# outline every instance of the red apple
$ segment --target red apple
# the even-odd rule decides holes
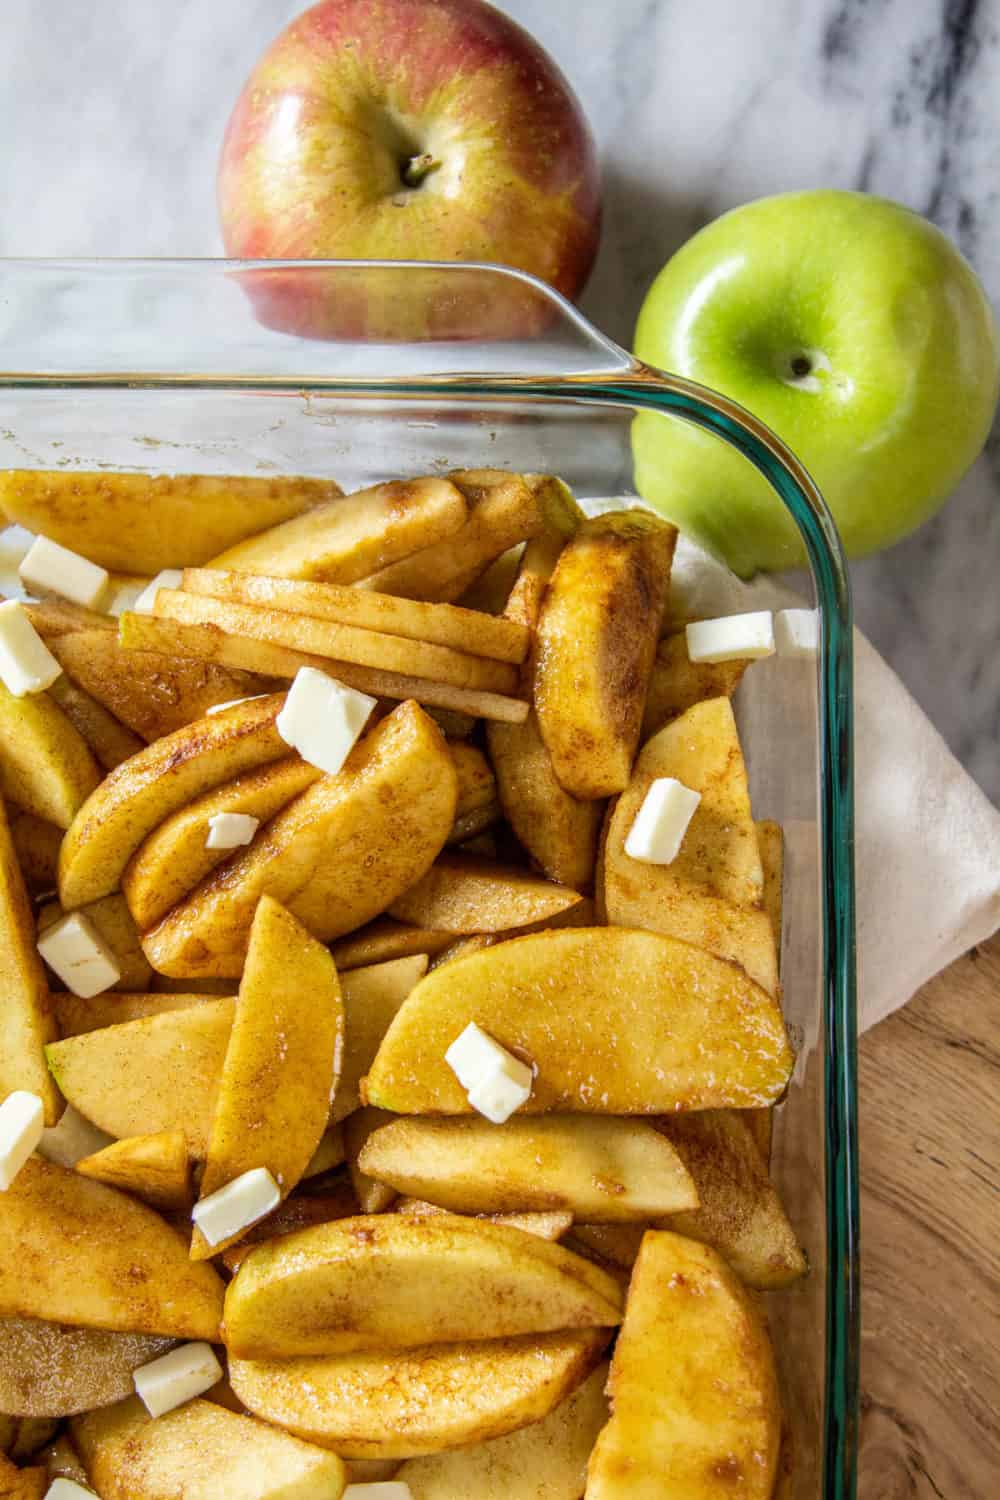
[[[279,35],[249,77],[227,126],[219,170],[219,204],[225,247],[232,257],[259,259],[351,258],[498,261],[531,272],[573,298],[590,271],[599,236],[599,181],[594,144],[580,106],[557,66],[523,29],[482,0],[321,0]],[[511,332],[510,321],[534,299],[511,287],[512,306],[485,306],[483,296],[457,295],[453,281],[425,279],[415,307],[413,282],[397,296],[382,275],[347,282],[334,276],[278,271],[254,275],[251,291],[260,315],[271,325],[314,336],[380,334],[436,336]]]

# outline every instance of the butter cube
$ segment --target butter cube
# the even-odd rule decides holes
[[[691,820],[701,800],[701,794],[690,789],[674,778],[656,778],[651,784],[626,838],[624,847],[626,855],[635,860],[653,864],[668,865],[676,858]]]
[[[35,629],[20,602],[8,599],[0,604],[0,679],[9,692],[17,697],[44,691],[60,676],[62,668]]]
[[[90,998],[113,987],[121,979],[121,971],[112,953],[84,914],[74,912],[63,917],[45,930],[38,939],[37,946],[42,958],[72,992],[83,998]]]
[[[689,660],[693,662],[714,663],[736,659],[757,659],[773,655],[775,648],[772,615],[770,611],[758,611],[689,623],[685,628]]]
[[[789,609],[780,611],[775,616],[774,627],[776,648],[778,657],[815,658],[818,652],[819,638],[819,618],[817,610]]]
[[[87,608],[95,609],[107,590],[110,576],[107,570],[45,536],[38,536],[29,548],[18,569],[21,580],[27,589],[38,594],[54,594]]]
[[[248,814],[222,812],[209,817],[209,832],[206,838],[205,848],[218,850],[235,848],[250,844],[261,821],[257,818]]]
[[[244,1173],[223,1187],[197,1203],[192,1212],[192,1219],[210,1245],[215,1246],[253,1224],[277,1207],[281,1200],[281,1193],[271,1173],[265,1168],[255,1168]]]
[[[208,1342],[192,1342],[180,1346],[135,1370],[133,1378],[136,1391],[152,1418],[156,1418],[205,1393],[222,1378],[223,1370]]]
[[[338,774],[377,703],[375,698],[347,687],[315,668],[307,667],[299,670],[288,693],[286,701],[275,722],[279,735],[308,762],[328,774]]]
[[[35,1095],[22,1090],[16,1090],[8,1095],[0,1107],[0,1193],[8,1189],[28,1159],[40,1144],[44,1128],[44,1111],[42,1101]]]

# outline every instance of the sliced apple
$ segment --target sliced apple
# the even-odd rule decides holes
[[[36,897],[51,895],[56,889],[58,874],[58,861],[63,831],[53,823],[12,806],[8,811],[10,832],[19,866],[29,893]]]
[[[246,702],[187,726],[159,740],[109,774],[79,810],[63,842],[60,860],[60,898],[65,908],[73,909],[115,891],[135,850],[159,823],[196,797],[233,777],[286,755],[287,747],[275,728],[275,720],[285,700],[282,694]]]
[[[359,1212],[359,1204],[348,1179],[341,1173],[330,1180],[330,1190],[319,1194],[299,1193],[286,1200],[264,1219],[252,1226],[240,1243],[224,1251],[221,1256],[222,1264],[233,1273],[256,1245],[274,1240],[313,1226],[342,1218],[355,1217]]]
[[[572,1215],[567,1212],[547,1211],[529,1212],[518,1213],[490,1213],[477,1215],[492,1222],[518,1229],[550,1241],[558,1241],[566,1234],[572,1223]],[[397,1199],[393,1207],[394,1212],[416,1217],[437,1216],[450,1212],[436,1204],[410,1197]]]
[[[742,658],[716,663],[696,663],[689,660],[685,631],[665,636],[658,644],[650,678],[640,738],[644,741],[660,730],[667,723],[701,701],[720,697],[731,698],[751,662]]]
[[[370,1135],[377,1129],[391,1121],[394,1117],[388,1113],[374,1108],[361,1108],[346,1118],[344,1125],[345,1152],[351,1184],[362,1213],[368,1215],[383,1213],[392,1206],[397,1196],[395,1189],[367,1175],[359,1166],[359,1159]]]
[[[239,603],[176,590],[160,589],[155,606],[155,616],[189,625],[212,625],[231,635],[254,639],[325,659],[335,675],[341,662],[381,671],[450,684],[462,688],[509,694],[517,689],[517,667],[445,646],[285,611],[274,606]]]
[[[459,742],[449,743],[449,750],[454,761],[458,783],[458,793],[456,807],[456,822],[469,819],[471,815],[485,808],[492,808],[496,802],[496,784],[492,769],[483,752],[474,746]]]
[[[552,759],[541,737],[536,716],[532,711],[522,725],[493,723],[486,726],[487,741],[496,777],[499,800],[505,816],[516,836],[550,879],[577,889],[587,888],[593,879],[603,802],[578,800],[563,788],[554,771]]]
[[[156,1212],[124,1193],[32,1156],[0,1200],[0,1317],[44,1318],[81,1327],[216,1341],[222,1306],[222,1284],[212,1267],[190,1263],[183,1241]]]
[[[170,1349],[173,1341],[168,1338],[61,1325],[35,1318],[25,1319],[0,1317],[0,1411],[34,1417],[60,1417],[99,1407],[119,1400],[133,1391],[133,1371]]]
[[[418,550],[435,545],[459,530],[467,519],[467,504],[459,488],[442,478],[418,478],[381,484],[328,502],[218,554],[209,564],[212,569],[348,584]]]
[[[4,996],[0,1011],[0,1102],[11,1092],[22,1090],[36,1094],[43,1102],[46,1125],[56,1125],[62,1104],[45,1063],[45,1045],[56,1037],[51,999],[42,963],[37,951],[34,918],[17,859],[4,806],[0,799],[0,992]]]
[[[355,746],[338,776],[326,776],[293,800],[244,850],[238,851],[144,937],[144,950],[156,970],[175,976],[238,976],[242,971],[252,917],[261,896],[266,893],[283,902],[314,936],[326,941],[354,928],[379,913],[426,871],[444,844],[453,822],[457,788],[454,766],[441,732],[417,704],[408,701],[395,709]]]
[[[204,1199],[247,1171],[266,1167],[286,1198],[305,1173],[324,1133],[337,1080],[344,1035],[344,1007],[332,956],[279,903],[264,895],[257,907],[220,1083],[200,1192]],[[239,1235],[211,1246],[196,1227],[192,1242],[192,1258],[202,1260],[225,1248]]]
[[[530,646],[530,633],[523,625],[507,619],[496,619],[476,609],[429,603],[327,583],[315,583],[236,572],[188,569],[183,576],[184,592],[244,604],[273,607],[282,611],[330,621],[401,638],[447,646],[473,655],[517,664],[523,661]]]
[[[419,927],[448,931],[461,935],[553,924],[565,917],[583,900],[577,891],[540,879],[520,870],[457,853],[441,854],[422,879],[391,903],[391,916]]]
[[[46,1050],[49,1066],[63,1094],[86,1118],[115,1138],[182,1129],[193,1157],[204,1159],[235,1010],[233,999],[206,999],[202,1003],[85,1033],[50,1044]]]
[[[230,1379],[240,1400],[260,1417],[351,1459],[390,1459],[433,1453],[486,1441],[539,1421],[581,1384],[600,1359],[610,1337],[607,1329],[586,1330],[403,1351],[256,1362],[230,1358]]]
[[[152,1420],[137,1396],[113,1406],[72,1419],[71,1433],[91,1480],[104,1500],[221,1500],[227,1495],[246,1500],[339,1500],[347,1480],[341,1459],[262,1423],[207,1400],[196,1399]]]
[[[340,972],[410,956],[432,956],[454,943],[454,933],[417,928],[382,916],[335,941],[330,947]]]
[[[342,1120],[360,1107],[360,1082],[370,1067],[388,1027],[417,982],[423,977],[428,965],[426,953],[351,970],[339,976],[345,1015],[345,1038],[340,1073],[330,1111],[330,1119],[335,1122]]]
[[[596,1438],[608,1419],[608,1404],[604,1389],[609,1367],[602,1363],[579,1388],[541,1420],[504,1437],[474,1447],[410,1459],[402,1465],[395,1478],[408,1486],[413,1500],[458,1500],[458,1496],[478,1500],[579,1500],[585,1484],[587,1461]]]
[[[360,583],[362,588],[415,599],[450,602],[459,599],[489,563],[513,546],[539,531],[544,523],[545,501],[541,484],[504,470],[462,470],[449,476],[469,506],[465,524],[445,540],[371,573]]]
[[[146,990],[152,977],[152,969],[143,951],[137,926],[122,895],[115,893],[79,908],[81,913],[92,925],[112,954],[120,972],[120,977],[112,989],[137,993]],[[64,915],[64,909],[58,901],[51,901],[40,908],[38,915],[38,933],[42,933]]]
[[[748,1108],[775,1101],[786,1085],[794,1061],[780,1012],[774,1000],[739,969],[683,942],[653,933],[615,928],[551,930],[502,942],[429,973],[416,987],[391,1026],[362,1089],[367,1103],[402,1114],[470,1114],[467,1096],[444,1059],[449,1046],[473,1019],[499,1043],[534,1064],[537,1076],[525,1112],[558,1111],[605,1114],[650,1114],[725,1106]]]
[[[451,1215],[421,1218],[371,1215],[312,1228],[259,1247],[243,1262],[226,1296],[226,1345],[238,1358],[284,1358],[307,1354],[338,1354],[367,1349],[398,1349],[616,1324],[620,1316],[620,1289],[611,1278],[559,1246],[508,1227]]]
[[[267,477],[199,475],[156,475],[116,472],[9,470],[0,473],[0,508],[9,520],[41,533],[110,570],[153,575],[163,569],[198,564],[236,542],[340,494],[333,480],[289,476]]]
[[[81,998],[68,992],[53,994],[52,1003],[59,1037],[63,1040],[129,1022],[188,1008],[220,997],[192,992],[157,993],[110,990],[88,999]]]
[[[202,795],[164,820],[145,840],[131,860],[122,877],[122,889],[135,920],[143,930],[152,926],[216,867],[227,860],[233,851],[206,848],[211,817],[224,813],[246,814],[265,824],[302,791],[319,779],[323,772],[294,755],[246,773]]]
[[[647,1225],[635,1224],[575,1224],[571,1233],[567,1237],[567,1245],[578,1253],[583,1254],[610,1268],[626,1271],[630,1271],[636,1261]]]
[[[143,740],[123,724],[98,701],[64,673],[47,689],[51,698],[76,728],[90,748],[99,765],[106,773],[143,749]]]
[[[133,1194],[154,1207],[168,1211],[182,1211],[192,1206],[191,1164],[183,1131],[173,1130],[122,1139],[76,1162],[76,1170],[84,1176]]]
[[[98,629],[64,634],[48,644],[68,676],[143,740],[151,742],[200,719],[212,706],[273,689],[272,682],[239,670],[177,654],[128,652],[113,631]]]
[[[587,519],[563,549],[546,592],[536,635],[535,704],[540,734],[550,755],[556,776],[566,792],[587,801],[623,791],[629,779],[640,732],[649,676],[652,668],[677,533],[676,529],[644,511],[625,511]]]
[[[715,1252],[677,1234],[652,1231],[645,1236],[630,1286],[625,1319],[612,1362],[609,1386],[613,1415],[596,1442],[589,1465],[585,1500],[658,1500],[666,1494],[681,1500],[736,1493],[748,1500],[771,1500],[780,1442],[780,1406],[773,1356],[761,1315],[736,1277]]]
[[[751,816],[745,769],[729,699],[718,698],[697,704],[654,736],[642,749],[628,787],[610,813],[603,862],[604,899],[609,923],[644,928],[689,941],[721,958],[739,963],[758,984],[776,996],[778,992],[776,951],[770,922],[763,908],[763,874],[755,827]],[[677,856],[668,866],[630,859],[624,844],[653,779],[673,776],[702,797]]]
[[[694,1179],[700,1203],[695,1209],[670,1215],[669,1228],[708,1244],[718,1251],[747,1284],[767,1291],[787,1286],[804,1275],[807,1268],[804,1254],[768,1172],[746,1112],[727,1110],[709,1110],[693,1114],[661,1117],[655,1125],[673,1145]]]
[[[0,790],[5,798],[36,816],[67,830],[80,808],[101,781],[101,771],[87,743],[62,710],[45,692],[17,698],[0,684]]]
[[[451,1119],[401,1118],[383,1126],[369,1136],[358,1163],[366,1174],[404,1193],[428,1199],[454,1212],[472,1214],[566,1209],[579,1219],[592,1222],[641,1221],[697,1206],[696,1186],[676,1151],[662,1151],[665,1140],[651,1124],[641,1120],[565,1115],[509,1120],[501,1130],[482,1118]]]
[[[35,1465],[19,1468],[0,1453],[0,1495],[7,1500],[45,1500],[49,1482],[45,1466]]]

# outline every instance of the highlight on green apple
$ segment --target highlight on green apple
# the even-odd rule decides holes
[[[906,535],[939,509],[980,451],[991,427],[998,391],[998,343],[991,307],[975,274],[951,241],[927,220],[894,202],[861,193],[829,190],[780,194],[740,206],[707,225],[673,256],[652,285],[639,315],[634,349],[640,359],[722,391],[769,425],[799,457],[824,495],[852,558],[882,549]],[[652,412],[637,416],[633,436],[637,488],[643,498],[742,574],[795,566],[804,560],[798,533],[766,482],[746,460],[711,434]]]

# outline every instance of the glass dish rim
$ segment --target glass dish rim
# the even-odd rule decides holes
[[[474,373],[464,358],[476,345],[456,343],[460,369],[424,376],[354,376],[177,373],[146,371],[0,371],[0,389],[95,388],[162,390],[250,390],[307,395],[410,400],[447,396],[461,400],[579,403],[666,412],[711,432],[738,451],[761,472],[793,519],[805,546],[821,623],[817,666],[824,1056],[826,1295],[822,1500],[853,1500],[856,1496],[860,1329],[859,1196],[857,1130],[857,1016],[856,1012],[853,758],[853,639],[851,594],[846,560],[832,517],[807,471],[776,435],[750,413],[720,393],[638,361],[601,332],[572,304],[530,273],[484,262],[356,261],[235,261],[218,258],[0,258],[0,279],[45,272],[73,276],[183,272],[196,279],[253,272],[297,272],[310,277],[373,270],[404,275],[430,271],[450,277],[479,273],[520,282],[603,357],[592,370],[537,375]]]

